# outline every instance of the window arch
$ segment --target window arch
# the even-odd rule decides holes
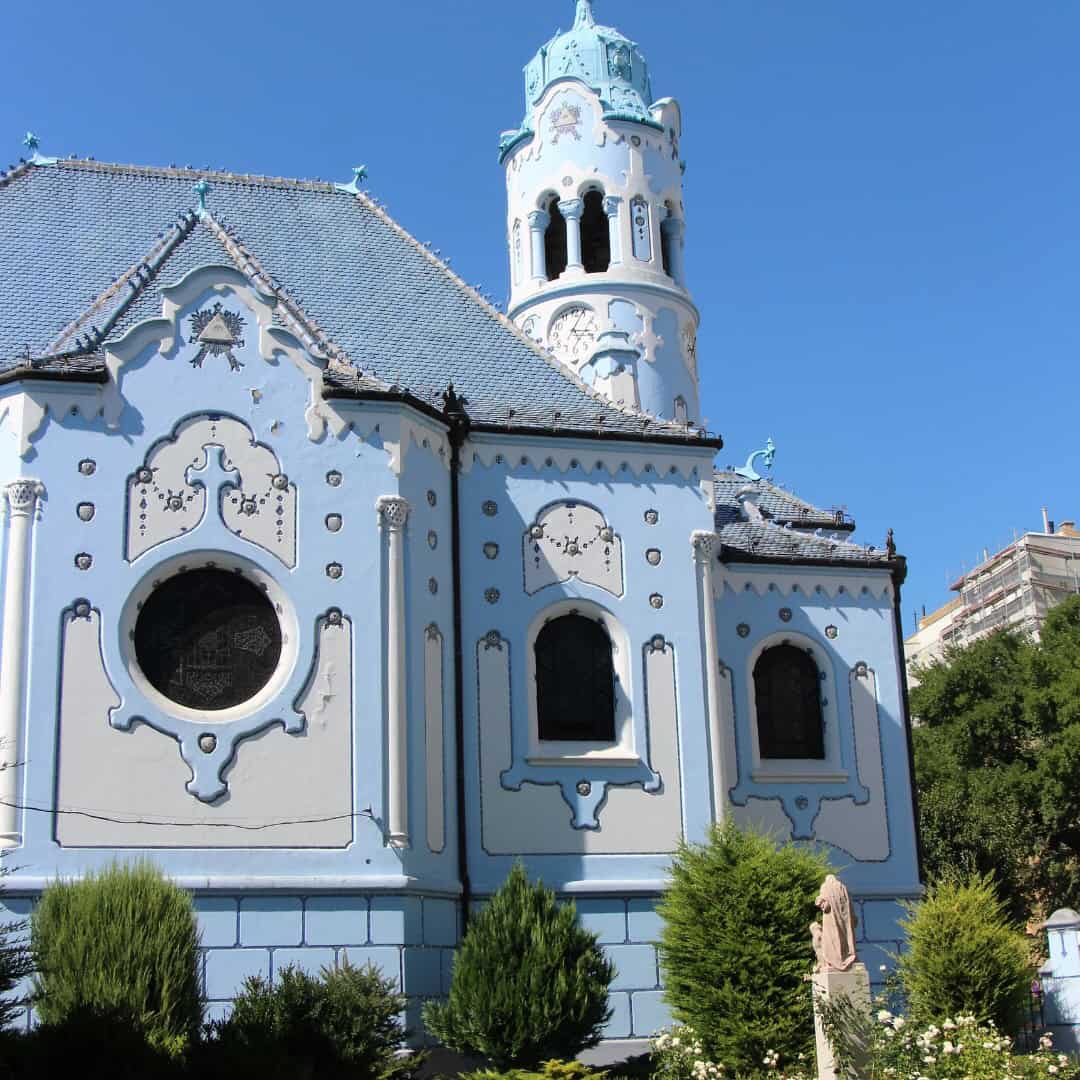
[[[544,237],[547,276],[549,281],[553,281],[560,277],[568,266],[567,224],[560,209],[558,196],[551,196],[546,207],[550,219]]]
[[[824,730],[820,673],[813,657],[804,650],[788,643],[767,648],[757,660],[753,673],[760,755],[762,759],[825,759]]]
[[[602,623],[573,612],[549,621],[538,633],[534,644],[536,679],[536,701],[539,739],[543,741],[614,742],[616,738],[615,705],[615,677],[611,639]]]
[[[609,269],[611,258],[609,219],[604,209],[604,197],[601,191],[593,189],[584,194],[584,210],[581,222],[581,234],[582,260],[586,273],[603,273]]]
[[[664,203],[666,213],[661,228],[661,250],[663,270],[666,274],[674,279],[674,265],[672,245],[675,241],[673,234],[674,208],[670,200]]]

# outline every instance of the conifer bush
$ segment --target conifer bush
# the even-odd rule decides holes
[[[672,883],[659,908],[664,923],[659,948],[666,998],[678,1020],[694,1029],[707,1057],[739,1072],[757,1069],[768,1055],[776,1053],[788,1061],[813,1052],[812,998],[804,977],[811,969],[813,956],[809,926],[817,913],[814,900],[830,866],[819,852],[740,830],[729,823],[713,829],[705,845],[682,844],[672,864]]]
[[[453,1051],[485,1057],[497,1068],[535,1068],[547,1059],[572,1059],[582,1050],[596,1045],[611,1014],[607,992],[616,971],[598,946],[596,935],[580,927],[573,904],[559,905],[552,891],[530,881],[519,861],[485,909],[475,916],[456,953],[448,1001],[427,1003],[422,1016],[428,1031]]]
[[[45,889],[31,921],[31,946],[36,969],[34,1004],[41,1022],[48,1027],[96,1015],[133,1026],[154,1047],[179,1056],[199,1037],[203,1010],[199,974],[199,935],[189,895],[170,882],[148,862],[124,866],[118,864],[80,881],[58,881]]]
[[[906,933],[909,946],[899,958],[898,973],[913,1019],[929,1023],[964,1013],[981,1022],[991,1021],[1003,1032],[1016,1032],[1023,1021],[1034,966],[1024,934],[1011,922],[991,876],[974,875],[964,878],[948,878],[932,883],[921,901],[905,905],[907,914],[900,924]]]
[[[15,995],[22,980],[33,972],[33,965],[27,939],[28,925],[25,920],[9,920],[0,924],[0,1031],[9,1027],[22,1011],[25,1003]],[[0,862],[0,879],[8,875],[11,870]]]

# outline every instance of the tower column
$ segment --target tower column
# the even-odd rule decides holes
[[[622,264],[622,238],[620,226],[620,213],[623,200],[621,196],[608,195],[604,198],[603,209],[608,218],[610,243],[610,265],[614,266]]]
[[[387,688],[388,723],[387,728],[388,796],[387,829],[391,847],[402,848],[409,846],[408,815],[408,744],[406,666],[406,620],[404,565],[404,534],[410,510],[408,501],[398,496],[382,496],[376,502],[381,525],[388,535]]]
[[[24,718],[29,584],[28,575],[32,526],[38,501],[45,489],[37,480],[20,479],[7,485],[4,492],[9,514],[0,663],[0,849],[21,845],[18,804],[21,757],[21,732]]]
[[[696,531],[690,536],[698,572],[704,634],[704,657],[706,668],[706,686],[709,735],[709,756],[712,787],[714,821],[719,824],[725,820],[727,783],[724,773],[724,763],[721,749],[722,743],[719,673],[719,659],[713,579],[713,560],[716,553],[717,537],[714,532]]]
[[[567,237],[567,270],[583,270],[581,235],[581,220],[584,210],[584,199],[559,200],[559,209],[566,221]]]
[[[550,223],[550,216],[545,210],[534,210],[528,214],[528,220],[530,231],[530,243],[532,276],[534,280],[542,282],[547,281],[547,275],[545,245],[545,233]]]

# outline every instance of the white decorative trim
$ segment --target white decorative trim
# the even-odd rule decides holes
[[[531,596],[551,585],[563,583],[573,579],[602,589],[617,597],[624,594],[622,541],[599,510],[589,504],[572,500],[563,500],[549,505],[538,513],[535,520],[525,531],[522,541],[525,592]]]
[[[437,853],[445,850],[444,706],[443,637],[438,627],[432,623],[425,632],[425,743],[427,786],[427,842],[430,850]]]
[[[817,595],[824,594],[830,599],[846,594],[857,600],[864,592],[877,600],[892,600],[894,596],[891,570],[887,567],[877,570],[870,570],[854,565],[851,570],[836,568],[793,567],[790,571],[773,566],[750,567],[745,564],[729,563],[718,567],[714,575],[714,596],[719,599],[726,588],[737,594],[751,589],[759,596],[764,596],[771,591],[783,596],[788,596],[797,591],[810,602]]]
[[[387,534],[387,662],[387,699],[388,721],[387,731],[388,829],[390,847],[406,848],[410,845],[408,815],[408,722],[405,589],[404,574],[404,534],[410,511],[409,502],[400,496],[382,496],[375,502],[380,524]]]
[[[721,694],[719,681],[720,666],[714,595],[714,554],[720,541],[716,534],[708,531],[696,531],[690,536],[698,576],[701,617],[704,634],[704,661],[706,668],[707,705],[709,726],[709,758],[712,793],[713,819],[718,824],[723,822],[726,816],[729,783],[723,746],[723,732]]]
[[[4,499],[9,509],[2,630],[0,641],[0,779],[0,849],[21,845],[18,810],[21,770],[21,738],[25,700],[26,658],[28,642],[29,596],[28,573],[33,524],[38,501],[45,493],[44,485],[34,479],[21,478],[7,484],[4,490]]]
[[[76,413],[88,421],[103,413],[105,408],[103,387],[94,385],[63,385],[43,383],[9,394],[0,401],[0,425],[7,424],[17,442],[19,456],[25,458],[30,454],[34,437],[43,426],[50,415],[56,421],[70,414]]]
[[[398,413],[375,412],[360,407],[361,403],[343,399],[332,399],[326,402],[328,430],[336,438],[341,438],[344,433],[351,431],[363,441],[380,447],[389,457],[389,466],[394,475],[400,477],[408,454],[413,447],[431,452],[449,471],[450,449],[446,429],[412,411],[408,406],[401,406]]]

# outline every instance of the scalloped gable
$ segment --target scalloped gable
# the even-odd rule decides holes
[[[221,250],[249,277],[257,273],[288,307],[298,311],[324,353],[346,357],[371,382],[390,384],[431,402],[453,380],[475,419],[502,423],[515,405],[534,427],[551,427],[556,416],[564,426],[694,438],[697,433],[611,404],[565,372],[363,195],[344,194],[328,184],[171,169],[140,168],[72,160],[29,170],[0,187],[0,209],[6,224],[0,239],[0,357],[11,362],[26,350],[36,358],[71,345],[94,326],[112,336],[125,333],[139,320],[159,315],[158,283],[171,284],[201,259],[222,263]],[[194,201],[193,186],[201,177],[209,182],[208,216],[170,247],[169,229],[179,230]],[[537,400],[545,404],[545,419],[535,419]],[[164,263],[155,266],[159,248],[166,249]]]

